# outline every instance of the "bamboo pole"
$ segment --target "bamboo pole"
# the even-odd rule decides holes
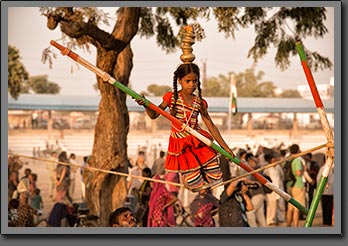
[[[312,94],[317,110],[319,114],[322,126],[328,141],[327,153],[327,157],[328,157],[326,161],[328,165],[326,167],[323,172],[316,190],[312,203],[310,206],[304,227],[311,227],[322,193],[327,182],[330,170],[333,166],[334,158],[334,141],[333,134],[330,127],[324,108],[322,101],[317,89],[316,84],[313,77],[310,69],[308,65],[307,59],[302,42],[298,41],[296,44],[296,48],[299,55],[304,72]]]
[[[146,102],[144,106],[149,108],[157,112],[163,116],[168,119],[178,128],[185,130],[207,145],[235,163],[245,170],[249,172],[254,170],[250,166],[236,157],[234,157],[228,152],[215,143],[192,128],[181,122],[181,121],[162,109],[155,105],[147,99],[140,95],[134,91],[110,76],[110,75],[90,63],[69,49],[59,44],[55,41],[51,39],[50,44],[60,50],[62,55],[67,55],[75,61],[93,72],[102,78],[106,82],[116,87],[130,96],[135,99],[142,99]],[[297,208],[303,213],[306,214],[308,213],[308,209],[297,201],[287,193],[282,190],[276,186],[260,174],[258,173],[254,173],[253,176],[261,183],[266,186],[286,200]]]

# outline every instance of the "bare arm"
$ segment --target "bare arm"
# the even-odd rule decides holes
[[[213,122],[209,115],[206,107],[204,103],[202,103],[201,109],[201,113],[202,119],[210,132],[214,138],[222,148],[228,152],[234,157],[235,155],[226,143],[222,137],[219,131]]]
[[[242,196],[245,201],[246,205],[246,211],[249,211],[254,209],[251,199],[247,194],[246,192],[248,191],[248,187],[244,185],[242,185],[241,192],[242,192]]]
[[[231,182],[228,187],[227,186],[226,193],[227,197],[231,196],[236,189],[237,183],[238,185],[239,180],[237,180],[232,182]]]
[[[62,171],[62,174],[61,172],[60,178],[57,182],[57,186],[59,186],[63,181],[65,177],[66,173],[66,169],[65,167]]]
[[[163,210],[174,204],[178,199],[179,198],[177,198],[173,196],[173,197],[168,203],[164,205]]]
[[[151,119],[155,119],[159,117],[160,114],[157,112],[147,107],[145,107],[145,100],[143,99],[135,99],[135,100],[139,105],[144,106],[145,110],[147,114]],[[161,104],[160,104],[157,106],[163,110],[167,108],[166,107],[168,106],[168,103],[164,101],[162,101]],[[143,94],[142,96],[144,97]]]

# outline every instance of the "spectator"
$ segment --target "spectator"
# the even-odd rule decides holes
[[[74,165],[69,166],[70,168],[69,185],[69,195],[70,197],[74,197],[75,191],[75,185],[77,169],[78,169],[76,161],[76,155],[73,153],[71,153],[69,157],[69,163]]]
[[[61,202],[66,199],[72,204],[73,202],[68,192],[69,186],[69,181],[70,169],[66,165],[61,163],[68,163],[67,152],[63,151],[59,154],[58,159],[59,163],[60,162],[57,166],[56,173],[56,202]]]
[[[132,212],[130,208],[126,207],[120,207],[113,211],[109,216],[109,226],[112,227],[137,227],[137,221]]]
[[[24,171],[24,176],[21,177],[21,179],[28,178],[29,176],[32,172],[33,171],[29,168],[26,168]]]
[[[135,166],[131,168],[129,173],[132,175],[137,176],[142,176],[142,170],[146,167],[147,167],[145,155],[145,152],[141,151],[139,151],[137,161],[136,159]],[[142,183],[141,179],[130,177],[128,179],[128,193],[134,196],[135,201],[134,199],[135,205],[138,201],[138,192]]]
[[[35,226],[34,221],[34,215],[38,214],[37,213],[37,210],[31,207],[28,202],[29,202],[29,192],[25,191],[23,192],[21,192],[19,198],[18,214],[18,218],[15,224],[13,225],[16,227],[31,227]]]
[[[212,193],[210,189],[206,189],[204,190],[200,190],[190,205],[191,216],[195,227],[215,227],[216,225],[215,221],[213,217],[217,212],[218,211],[219,201]]]
[[[11,227],[15,226],[17,222],[18,216],[18,212],[19,200],[17,199],[9,199],[8,210],[8,226]]]
[[[292,172],[295,177],[296,181],[294,183],[292,188],[291,186],[293,181],[289,181],[287,184],[287,190],[290,195],[297,201],[301,204],[305,204],[305,188],[303,180],[304,166],[302,162],[302,158],[294,158],[296,159],[292,160],[291,165]],[[293,226],[294,227],[299,227],[300,212],[294,205],[290,204],[288,204],[287,213],[287,226],[289,227]],[[294,144],[290,146],[290,154],[296,154],[300,152],[300,147],[296,144]]]
[[[265,227],[266,225],[265,210],[265,194],[264,190],[262,186],[253,175],[251,175],[247,177],[250,182],[258,183],[259,187],[259,188],[254,190],[250,190],[250,195],[254,210],[246,211],[246,213],[250,227]],[[247,153],[246,158],[247,163],[248,162],[249,166],[253,168],[254,170],[260,168],[258,161],[252,153]]]
[[[231,182],[225,186],[225,189],[221,195],[218,212],[219,216],[219,223],[220,227],[250,227],[247,220],[246,211],[249,211],[253,209],[253,205],[250,198],[247,193],[249,187],[244,184],[243,180],[238,180]]]
[[[332,226],[333,225],[333,221],[334,201],[334,168],[332,167],[328,175],[328,179],[325,187],[322,193],[321,200],[322,214],[323,220],[323,224],[326,225]],[[319,183],[321,177],[325,169],[328,168],[328,164],[326,162],[319,170],[317,177],[317,183]]]
[[[36,182],[37,176],[37,175],[31,173],[31,169],[28,169],[27,171],[27,175],[26,175],[20,179],[18,184],[17,186],[17,190],[14,191],[13,194],[12,198],[16,198],[19,199],[19,197],[20,193],[25,192],[29,192],[29,194],[33,194],[36,187],[35,180]]]
[[[171,182],[180,184],[180,177],[178,173],[172,172],[167,172],[163,177],[165,180]],[[166,189],[170,192],[176,197],[178,197],[179,189],[179,187],[175,185],[170,184],[166,184]]]
[[[247,173],[247,171],[246,171],[238,165],[235,165],[235,172],[231,174],[235,174],[235,176],[239,176]],[[246,157],[247,151],[244,149],[240,149],[237,154],[240,160],[244,162],[245,160],[246,162]]]
[[[154,182],[151,193],[149,203],[149,208],[148,223],[147,223],[149,227],[168,227],[176,225],[174,213],[174,209],[172,205],[177,201],[177,198],[170,192],[166,188],[165,184],[158,182]],[[153,179],[160,179],[159,175],[155,175]]]
[[[146,227],[147,226],[148,214],[149,210],[148,205],[152,188],[151,187],[151,181],[147,180],[144,180],[139,190],[138,198],[139,198],[136,215],[138,221],[140,221],[142,227]],[[144,168],[142,171],[142,176],[144,177],[148,177],[148,178],[152,177],[151,169],[149,168]]]
[[[12,171],[9,176],[8,181],[8,200],[10,201],[13,196],[14,192],[18,189],[17,188],[19,182],[18,173],[17,171]]]
[[[36,173],[32,173],[28,176],[29,182],[29,187],[30,197],[34,196],[35,194],[35,190],[37,187],[37,175]]]
[[[22,168],[24,164],[27,165],[28,165],[28,162],[24,163],[20,160],[18,156],[14,156],[8,155],[8,176],[12,171],[16,171],[19,172],[21,168]]]
[[[152,174],[155,175],[163,175],[165,172],[164,168],[165,158],[165,152],[161,150],[159,154],[159,156],[154,162],[152,168]]]
[[[38,210],[39,211],[36,216],[35,214],[34,217],[34,223],[37,224],[39,222],[40,218],[40,212],[43,208],[44,207],[42,198],[40,194],[40,189],[36,188],[33,195],[30,198],[30,206]]]
[[[83,159],[83,163],[81,169],[80,167],[81,181],[81,198],[84,203],[85,199],[85,195],[86,185],[84,179],[85,179],[84,174],[87,173],[87,170],[84,169],[88,166],[88,160],[89,156],[84,156]]]
[[[285,204],[284,199],[281,198],[276,192],[272,191],[272,192],[266,194],[266,222],[268,226],[278,225],[279,222],[285,222]],[[279,165],[274,166],[264,170],[264,175],[267,175],[275,186],[279,188],[280,190],[284,190],[283,183],[284,177],[283,168]],[[278,157],[274,152],[266,153],[265,156],[266,165],[276,162]]]
[[[308,201],[308,208],[311,204],[313,199],[313,195],[315,190],[317,186],[317,182],[316,181],[318,173],[320,168],[319,163],[312,159],[312,153],[308,153],[303,157],[306,163],[306,167],[309,175],[314,182],[312,183],[307,182]]]
[[[55,194],[56,174],[56,165],[57,157],[57,153],[54,149],[54,151],[52,151],[49,160],[46,165],[46,169],[48,170],[49,176],[49,183],[48,192],[49,196],[51,199],[53,198]]]
[[[64,227],[68,225],[68,219],[67,219],[69,214],[68,209],[66,204],[60,202],[56,202],[53,207],[49,214],[47,222],[50,227]]]

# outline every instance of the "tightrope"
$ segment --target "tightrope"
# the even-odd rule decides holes
[[[129,174],[113,171],[102,169],[91,167],[85,167],[78,164],[75,164],[57,161],[53,160],[45,159],[29,156],[13,153],[7,153],[10,155],[21,157],[29,159],[37,160],[45,162],[49,162],[66,165],[67,166],[76,166],[76,167],[90,170],[102,172],[112,174],[128,177],[130,177],[140,179],[157,182],[167,184],[173,185],[181,187],[184,187],[184,185],[179,183],[156,179],[140,176]]]
[[[285,162],[293,159],[299,157],[303,156],[307,154],[315,151],[328,146],[328,143],[326,143],[305,151],[295,154],[289,156],[283,159],[269,164],[254,170],[241,175],[228,180],[211,187],[213,189],[223,185],[225,185],[232,182],[237,180],[248,176],[253,174],[254,173],[260,172],[264,170],[275,166],[281,164]]]

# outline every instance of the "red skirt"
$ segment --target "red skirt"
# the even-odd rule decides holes
[[[165,167],[166,171],[171,172],[184,172],[193,171],[199,169],[200,167],[218,157],[218,155],[216,151],[189,133],[185,132],[172,132],[169,138],[168,152],[165,163]],[[213,141],[212,136],[206,131],[202,129],[199,129],[198,132]]]

